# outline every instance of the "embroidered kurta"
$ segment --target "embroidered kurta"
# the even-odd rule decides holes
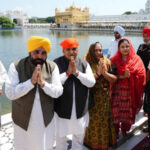
[[[26,131],[20,127],[15,124],[14,125],[14,142],[15,150],[50,150],[52,147],[54,143],[55,131],[55,116],[47,127],[45,127],[43,119],[42,111],[40,102],[40,98],[38,89],[37,87],[34,102],[29,123],[28,130]],[[10,100],[14,100],[25,95],[26,94],[35,87],[34,86],[33,84],[32,84],[30,79],[22,83],[19,83],[18,73],[13,63],[10,66],[8,74],[9,79],[7,83],[6,82],[6,87],[5,91],[7,96]],[[50,83],[45,82],[45,86],[43,87],[43,91],[48,95],[54,98],[55,98],[59,97],[62,93],[63,92],[63,88],[61,84],[59,75],[59,71],[57,66],[55,66],[54,70],[52,73],[52,83],[48,84]]]
[[[72,110],[71,119],[67,119],[61,118],[57,115],[56,119],[57,125],[57,135],[61,137],[68,136],[66,135],[73,134],[77,135],[81,134],[84,134],[86,126],[88,126],[89,120],[89,114],[88,112],[82,117],[78,119],[77,120],[76,114],[75,97],[75,87],[73,84],[73,105]],[[81,81],[82,84],[88,87],[92,87],[95,83],[95,80],[91,69],[89,65],[88,63],[85,73],[79,72],[79,74],[77,78]],[[61,83],[64,84],[68,77],[67,78],[66,73],[62,73],[61,75],[60,73]]]

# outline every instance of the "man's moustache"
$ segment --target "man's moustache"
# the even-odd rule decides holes
[[[36,67],[38,64],[43,65],[45,62],[45,60],[41,59],[42,58],[38,58],[36,59],[32,59],[31,61]]]

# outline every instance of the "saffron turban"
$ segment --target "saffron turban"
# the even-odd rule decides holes
[[[146,34],[150,37],[150,28],[148,27],[149,28],[144,28],[143,31],[143,37],[145,33]]]
[[[78,41],[74,38],[69,38],[65,39],[62,43],[61,41],[60,46],[62,46],[63,50],[69,48],[77,48],[79,45]]]
[[[116,31],[122,36],[124,36],[125,32],[124,28],[120,26],[115,26],[114,31],[115,32]]]
[[[29,53],[35,50],[40,47],[43,47],[46,51],[47,55],[51,49],[51,43],[49,39],[48,38],[44,38],[39,36],[32,36],[28,39],[27,44],[28,51]]]

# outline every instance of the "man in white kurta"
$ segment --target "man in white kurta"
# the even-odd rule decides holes
[[[125,32],[124,28],[120,26],[115,26],[114,31],[114,35],[115,39],[112,39],[112,40],[110,44],[110,46],[108,50],[108,54],[107,57],[110,58],[117,52],[118,46],[118,41],[124,36]]]
[[[2,93],[2,87],[7,78],[7,72],[1,61],[0,62],[0,96]],[[1,125],[1,103],[0,105],[0,127]]]
[[[86,92],[88,92],[86,101],[83,112],[84,112],[84,115],[77,117],[77,108],[75,107],[81,107],[77,104],[76,97],[76,93],[75,82],[73,81],[73,92],[72,98],[68,101],[72,101],[72,105],[71,114],[70,118],[66,118],[61,116],[62,115],[60,114],[64,112],[58,112],[56,116],[57,131],[56,142],[56,149],[59,150],[66,150],[67,148],[67,135],[72,135],[72,150],[81,150],[83,147],[83,141],[85,132],[85,128],[88,126],[89,120],[88,106],[89,104],[88,97],[89,99],[89,90]],[[95,83],[95,80],[91,69],[88,63],[86,63],[85,73],[79,70],[78,69],[80,63],[77,62],[81,61],[82,62],[83,61],[78,58],[77,59],[78,48],[78,44],[76,40],[72,38],[70,38],[65,40],[61,43],[61,45],[63,49],[64,56],[61,57],[55,60],[55,61],[59,68],[60,72],[61,83],[62,83],[64,87],[64,91],[67,90],[64,85],[69,79],[73,75],[79,82],[79,83],[88,88],[92,87]],[[67,64],[61,64],[62,61],[66,62],[69,61],[69,65],[68,68],[64,73],[63,67]],[[85,101],[82,98],[82,94],[85,94],[81,92],[79,96],[81,96],[81,101]],[[63,47],[62,43],[63,43],[64,43],[64,47]],[[71,84],[69,88],[72,88]],[[66,98],[66,102],[67,104],[67,100]],[[57,109],[56,107],[56,111],[57,113]],[[68,46],[65,45],[69,44],[68,45]],[[61,110],[61,105],[60,108]]]
[[[52,119],[50,123],[46,126],[44,124],[43,115],[41,106],[39,90],[38,86],[41,86],[41,88],[44,92],[47,95],[51,97],[56,98],[62,94],[63,90],[63,88],[60,81],[59,72],[57,65],[55,65],[55,67],[51,74],[52,78],[51,79],[51,83],[45,82],[47,81],[42,80],[40,72],[39,74],[34,71],[32,77],[24,82],[20,83],[19,78],[19,76],[15,66],[15,63],[12,63],[9,68],[8,75],[9,79],[6,85],[6,89],[5,89],[7,97],[11,100],[14,101],[19,98],[24,96],[30,92],[34,87],[34,84],[37,84],[34,101],[28,126],[27,131],[22,128],[16,124],[14,122],[14,144],[15,150],[52,150],[54,142],[55,132],[55,125],[54,116]],[[33,59],[34,61],[34,58],[38,58],[39,60],[35,59],[34,63],[38,63],[36,68],[41,69],[39,63],[40,65],[41,61],[40,59],[46,60],[47,54],[48,53],[50,49],[49,40],[39,37],[32,37],[28,40],[31,40],[31,45],[32,46],[28,45],[28,51]],[[40,43],[35,46],[36,44],[32,45],[32,44],[37,42]],[[35,50],[30,50],[33,49]]]

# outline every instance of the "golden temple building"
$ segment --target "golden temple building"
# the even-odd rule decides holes
[[[89,8],[85,7],[82,11],[81,8],[78,8],[74,5],[70,6],[70,7],[65,9],[65,12],[60,12],[57,7],[55,10],[55,21],[57,25],[64,24],[68,24],[72,25],[77,23],[81,21],[88,21],[89,19]]]

